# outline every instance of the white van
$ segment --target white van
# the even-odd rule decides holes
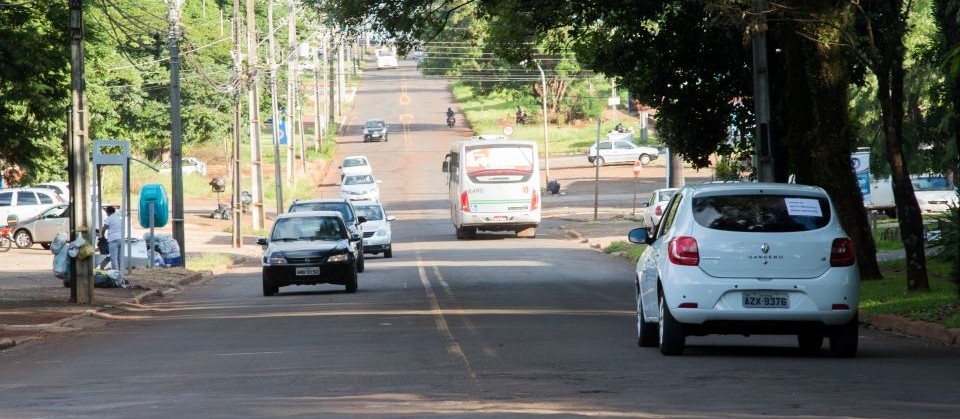
[[[398,68],[398,62],[395,53],[390,49],[378,49],[376,52],[376,65],[377,69],[390,68]]]

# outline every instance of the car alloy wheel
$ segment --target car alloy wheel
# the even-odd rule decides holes
[[[17,247],[22,249],[25,248],[29,248],[34,243],[30,234],[27,230],[20,230],[15,233],[14,238],[15,243]]]

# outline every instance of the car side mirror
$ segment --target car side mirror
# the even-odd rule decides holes
[[[386,218],[387,221],[391,222],[396,220],[396,216],[390,215],[389,214]]]
[[[360,234],[356,233],[351,233],[350,236],[350,241],[359,241],[363,238],[362,237]]]
[[[358,216],[357,219],[359,224],[361,224],[367,222],[367,218],[364,216]]]
[[[267,238],[263,237],[258,237],[256,240],[256,244],[263,246],[265,246],[269,243],[268,242]]]
[[[442,164],[442,172],[444,173],[448,173],[449,171],[449,166],[447,161],[444,161]]]
[[[652,244],[654,240],[648,228],[635,228],[628,233],[628,239],[631,243],[640,244]]]

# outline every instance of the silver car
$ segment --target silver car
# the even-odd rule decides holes
[[[57,233],[69,231],[69,206],[66,204],[56,204],[40,212],[39,214],[21,221],[14,227],[14,241],[18,248],[27,248],[31,246],[35,243],[41,244],[45,249],[49,249],[50,245]]]
[[[659,155],[659,150],[653,147],[641,146],[636,145],[628,140],[616,140],[601,141],[597,144],[593,144],[588,151],[587,156],[588,162],[600,165],[615,163],[628,163],[639,162],[643,165],[647,165],[653,160],[657,159]],[[599,147],[599,157],[597,152]]]

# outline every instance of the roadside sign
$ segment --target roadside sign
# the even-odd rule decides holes
[[[503,129],[503,134],[507,136],[513,135],[512,134],[514,130],[512,126],[510,125],[505,125]]]
[[[608,106],[614,107],[620,104],[620,98],[616,96],[612,97],[609,97],[608,100]]]
[[[642,165],[639,160],[633,163],[633,169],[634,177],[638,177],[640,173],[642,168]]]

